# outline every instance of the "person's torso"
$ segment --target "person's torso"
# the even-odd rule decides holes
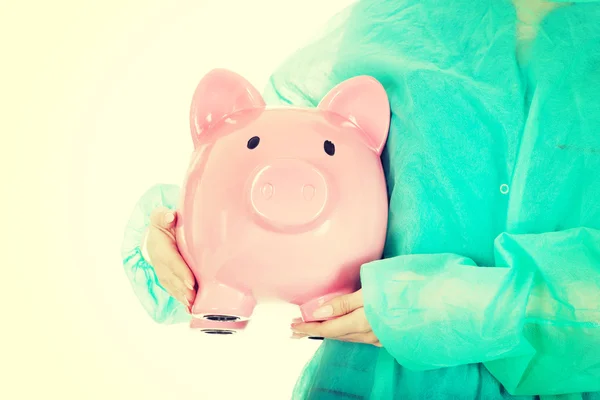
[[[494,240],[501,232],[520,233],[549,232],[582,226],[600,229],[600,22],[600,2],[556,8],[541,21],[534,36],[523,35],[517,42],[516,11],[509,2],[454,2],[446,7],[432,1],[360,2],[347,25],[335,72],[338,81],[360,74],[369,74],[380,80],[388,90],[392,109],[391,133],[383,157],[390,195],[389,231],[384,257],[424,253],[455,253],[471,258],[481,266],[494,267]],[[344,385],[359,388],[373,399],[512,398],[480,364],[426,372],[405,371],[385,350],[327,340],[309,365],[296,390],[297,398],[326,399],[342,398]],[[316,386],[321,379],[338,383],[340,393],[321,393],[315,397],[300,397],[303,390]]]

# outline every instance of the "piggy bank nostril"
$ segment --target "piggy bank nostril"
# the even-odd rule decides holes
[[[305,185],[302,190],[303,196],[307,201],[311,201],[314,197],[315,193],[315,188],[311,185]]]
[[[267,198],[267,200],[271,198],[273,194],[273,187],[271,184],[267,183],[263,185],[261,189],[261,193],[266,200]]]

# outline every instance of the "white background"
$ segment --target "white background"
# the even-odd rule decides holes
[[[213,67],[225,67],[241,73],[261,90],[276,66],[314,35],[330,16],[348,4],[349,0],[256,1],[116,0],[106,1],[0,1],[1,85],[0,119],[2,138],[2,274],[1,304],[2,342],[0,393],[1,399],[284,399],[289,398],[295,379],[319,343],[289,339],[289,320],[297,315],[293,307],[271,304],[258,307],[254,324],[243,337],[206,337],[183,326],[161,327],[150,320],[133,294],[122,268],[119,252],[124,226],[136,201],[148,187],[156,183],[179,183],[183,177],[191,147],[187,117],[192,93],[200,77]]]

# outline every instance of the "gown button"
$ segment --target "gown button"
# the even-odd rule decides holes
[[[500,187],[500,192],[504,195],[508,194],[509,192],[509,186],[506,184],[502,184]]]

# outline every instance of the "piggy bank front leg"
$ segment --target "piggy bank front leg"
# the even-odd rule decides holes
[[[192,320],[190,324],[190,328],[199,329],[204,333],[213,334],[232,334],[240,330],[245,329],[256,305],[256,301],[252,294],[230,287],[217,281],[206,281],[202,283],[192,307]]]

